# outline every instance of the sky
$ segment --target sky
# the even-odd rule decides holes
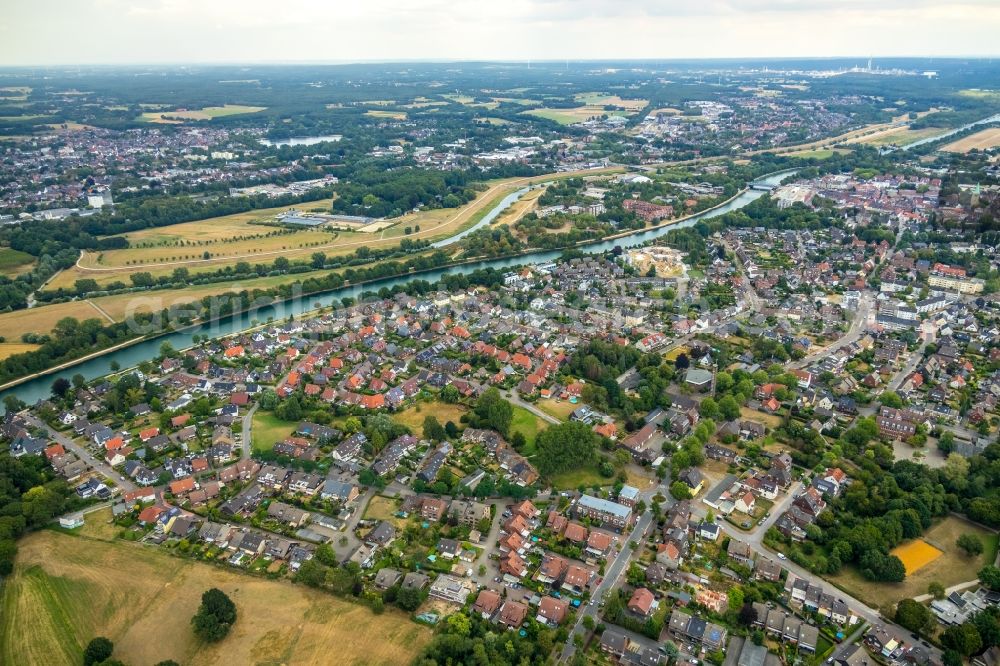
[[[279,62],[346,62],[412,60],[583,60],[653,58],[955,56],[1000,55],[1000,0],[11,0],[4,0],[0,16],[0,66],[36,65]]]

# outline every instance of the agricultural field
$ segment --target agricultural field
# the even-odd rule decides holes
[[[400,111],[378,110],[367,110],[364,115],[377,118],[397,120],[405,120],[407,117],[407,113]]]
[[[17,354],[33,351],[39,347],[40,345],[15,342],[4,343],[0,343],[0,360],[3,360]]]
[[[878,147],[891,145],[904,146],[917,141],[941,135],[947,132],[948,128],[938,128],[932,127],[915,130],[911,129],[907,126],[899,126],[858,138],[851,143],[861,143]]]
[[[974,149],[979,150],[986,150],[1000,146],[1000,127],[992,127],[972,134],[945,145],[940,150],[948,152],[961,153],[966,153]]]
[[[994,561],[997,552],[998,540],[997,534],[955,516],[950,516],[935,524],[923,534],[922,538],[902,545],[892,552],[900,556],[907,568],[907,576],[902,583],[877,583],[867,580],[854,567],[845,567],[836,575],[827,578],[837,586],[874,607],[895,603],[903,598],[910,598],[927,593],[928,585],[933,581],[948,587],[974,579],[977,571],[985,565]],[[982,539],[985,547],[983,554],[970,558],[956,546],[956,539],[965,532],[975,534]],[[934,550],[940,551],[940,555],[931,558]]]
[[[10,664],[80,664],[84,645],[95,636],[106,636],[115,643],[115,658],[130,664],[150,664],[169,659],[190,665],[307,663],[333,664],[409,663],[430,638],[430,631],[392,610],[376,616],[365,608],[289,582],[260,579],[203,563],[175,558],[155,548],[85,536],[68,535],[52,530],[32,534],[20,541],[14,573],[4,584],[0,625],[0,662]],[[239,616],[231,635],[217,644],[207,645],[196,640],[189,624],[204,591],[213,587],[221,589],[235,601]],[[32,618],[31,631],[23,631],[23,618]],[[150,640],[151,636],[170,636],[170,640]]]
[[[616,95],[610,95],[594,92],[590,92],[575,95],[576,100],[588,106],[599,106],[601,107],[609,105],[623,107],[627,112],[636,113],[645,108],[649,104],[648,100],[640,99],[626,99]]]
[[[24,252],[10,248],[0,248],[0,275],[12,278],[30,271],[35,261],[35,257]]]
[[[806,159],[812,158],[824,160],[829,158],[836,154],[841,154],[851,152],[845,149],[811,149],[813,150],[808,150],[786,153],[785,156]]]
[[[393,420],[411,429],[418,437],[421,433],[424,421],[427,416],[434,416],[443,425],[449,421],[453,421],[458,426],[461,418],[468,410],[464,405],[447,403],[435,400],[428,402],[419,402],[393,415]]]
[[[11,342],[19,342],[23,333],[32,332],[42,334],[48,334],[61,318],[72,317],[80,321],[93,318],[104,319],[100,313],[87,301],[72,301],[23,310],[19,310],[0,314],[0,336]]]
[[[584,122],[593,118],[605,115],[611,116],[615,115],[622,116],[629,115],[625,111],[605,111],[603,106],[595,106],[585,105],[580,107],[570,108],[549,108],[543,107],[522,112],[523,115],[528,115],[553,121],[561,125],[569,125]]]
[[[251,428],[252,447],[254,451],[270,451],[276,443],[282,441],[293,434],[297,424],[284,421],[278,418],[273,413],[259,410],[253,416]]]
[[[222,106],[205,107],[197,110],[178,109],[171,111],[158,110],[142,113],[139,119],[151,123],[168,124],[176,124],[188,121],[199,121],[210,120],[214,118],[234,115],[256,113],[267,109],[265,107],[226,104]]]

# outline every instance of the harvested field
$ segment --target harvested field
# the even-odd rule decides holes
[[[226,104],[222,106],[206,107],[196,110],[180,109],[169,111],[160,110],[151,112],[145,112],[140,116],[140,120],[153,123],[170,124],[180,123],[191,120],[196,121],[210,120],[214,118],[233,115],[255,113],[265,110],[267,107],[262,107]]]
[[[191,665],[300,663],[309,664],[374,664],[409,663],[431,635],[429,630],[409,621],[403,614],[389,611],[377,616],[365,608],[288,582],[260,579],[207,564],[175,558],[155,548],[44,531],[22,539],[14,573],[4,586],[0,662],[11,664],[80,664],[83,646],[94,636],[105,635],[115,643],[115,657],[129,664],[150,664],[167,659]],[[204,590],[218,586],[235,601],[239,615],[232,633],[218,644],[206,645],[195,639],[189,623]],[[22,619],[32,618],[32,631],[23,631]],[[150,636],[169,636],[170,640],[150,640]]]
[[[40,345],[23,343],[0,343],[0,360],[6,359],[13,355],[33,351],[39,347]]]
[[[1000,146],[1000,127],[994,127],[982,130],[945,145],[940,149],[943,151],[959,153],[966,153],[974,149],[979,150],[985,150]]]

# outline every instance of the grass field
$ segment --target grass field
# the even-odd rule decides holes
[[[459,426],[461,416],[469,411],[464,405],[447,403],[435,400],[430,402],[419,402],[398,413],[393,415],[393,419],[399,423],[411,429],[417,436],[421,435],[424,420],[428,416],[434,416],[443,425],[449,421],[452,421]]]
[[[937,582],[947,587],[974,579],[978,570],[995,559],[998,545],[998,535],[954,516],[949,516],[934,525],[924,533],[922,539],[910,543],[924,542],[933,548],[940,550],[942,554],[916,569],[900,583],[877,583],[867,580],[854,567],[844,567],[837,575],[828,577],[831,582],[874,607],[895,603],[904,598],[910,598],[925,594],[930,583]],[[977,534],[983,541],[985,546],[983,555],[968,558],[956,545],[957,538],[964,533]],[[902,544],[905,549],[910,544]]]
[[[941,150],[949,152],[962,153],[966,153],[974,149],[985,150],[1000,146],[1000,127],[992,127],[969,135],[957,140],[942,147]]]
[[[190,666],[222,664],[366,664],[409,663],[430,637],[430,631],[392,610],[377,616],[365,608],[301,586],[255,578],[223,568],[175,558],[155,548],[44,531],[21,540],[14,574],[5,582],[0,623],[0,664],[80,664],[84,645],[95,636],[106,636],[115,643],[115,658],[130,664],[152,664],[168,658]],[[212,587],[222,589],[237,605],[238,619],[230,635],[218,644],[206,645],[196,640],[189,624],[204,591]],[[23,623],[30,617],[30,631]],[[157,635],[170,640],[154,640]]]
[[[272,413],[259,410],[253,415],[251,430],[252,447],[254,451],[270,451],[277,442],[282,441],[293,433],[298,424],[283,421],[279,419]]]
[[[894,548],[890,553],[897,556],[902,562],[905,568],[907,577],[913,574],[923,567],[931,563],[943,554],[943,552],[921,539],[916,539],[907,543]]]
[[[264,107],[226,104],[220,107],[215,106],[194,110],[180,109],[169,111],[160,110],[142,113],[140,120],[153,123],[174,124],[190,120],[198,121],[209,120],[214,118],[242,114],[256,113],[267,109]]]
[[[0,275],[12,278],[30,271],[36,259],[31,255],[24,252],[8,248],[0,248]]]
[[[766,413],[751,409],[743,406],[740,411],[742,418],[764,424],[768,428],[773,429],[779,427],[782,422],[782,418],[776,415]]]

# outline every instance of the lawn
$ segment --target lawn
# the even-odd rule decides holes
[[[596,465],[589,465],[557,474],[550,477],[552,487],[557,490],[575,489],[582,486],[589,488],[595,485],[601,486],[610,485],[613,481],[613,479],[606,478],[599,473]]]
[[[998,544],[998,535],[957,517],[949,516],[934,525],[926,531],[921,539],[901,545],[905,549],[915,543],[924,543],[943,552],[940,556],[926,561],[901,583],[877,583],[866,580],[854,567],[844,567],[837,575],[828,577],[831,582],[874,607],[878,607],[927,593],[928,585],[933,581],[949,587],[975,578],[976,573],[982,566],[995,560]],[[964,533],[977,534],[985,544],[984,554],[969,558],[956,545],[957,537]]]
[[[24,252],[10,248],[0,248],[0,273],[4,276],[12,278],[29,271],[34,263],[35,257]]]
[[[389,611],[377,616],[365,608],[289,582],[253,578],[234,571],[171,556],[156,548],[45,531],[32,534],[20,542],[15,571],[4,586],[0,624],[0,664],[81,664],[83,646],[94,636],[106,636],[115,643],[115,658],[129,664],[152,664],[169,658],[185,665],[306,663],[335,664],[409,663],[430,637],[430,630],[411,622],[401,613]],[[237,605],[238,619],[231,634],[218,644],[207,645],[195,640],[189,624],[204,591],[213,586],[225,591]],[[169,636],[169,640],[149,640],[156,635]],[[30,618],[30,631],[25,630],[24,619]]]
[[[399,509],[398,503],[394,499],[375,494],[370,501],[363,514],[363,518],[369,520],[382,520],[390,522],[401,529],[405,524],[406,520],[396,515]]]
[[[567,401],[557,400],[549,398],[540,400],[535,404],[540,410],[562,421],[567,421],[574,410],[578,408],[581,404],[574,404]]]
[[[282,441],[293,433],[298,424],[282,421],[272,413],[259,410],[253,415],[251,434],[253,451],[270,451],[277,442]]]
[[[547,425],[545,421],[522,407],[514,405],[513,408],[513,417],[510,429],[511,436],[516,432],[520,432],[525,437],[526,445],[521,451],[524,455],[529,456],[533,454],[534,450],[535,438],[540,431],[545,429]]]
[[[421,434],[424,420],[428,416],[434,416],[442,426],[450,420],[459,426],[461,416],[467,412],[468,408],[460,404],[450,404],[437,400],[426,402],[419,402],[398,413],[393,415],[393,419],[399,423],[409,428],[417,435]]]

